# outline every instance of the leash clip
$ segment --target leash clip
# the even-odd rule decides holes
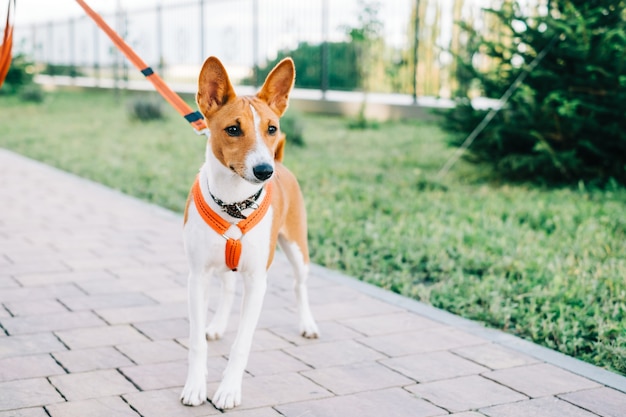
[[[208,137],[210,137],[210,132],[208,128],[203,128],[205,129],[198,130],[194,129],[195,133],[199,136],[204,135]]]

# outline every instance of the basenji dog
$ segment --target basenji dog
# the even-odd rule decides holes
[[[279,118],[284,114],[295,79],[295,68],[292,59],[284,59],[273,68],[256,96],[237,96],[222,63],[214,56],[204,62],[199,77],[196,101],[207,122],[208,138],[204,162],[189,195],[184,215],[184,244],[189,266],[188,288],[190,329],[188,375],[181,396],[182,404],[196,406],[207,400],[206,374],[207,370],[207,341],[219,339],[225,332],[235,294],[236,277],[241,275],[244,288],[239,326],[221,382],[211,401],[217,409],[229,409],[241,404],[243,377],[267,286],[267,270],[271,264],[277,243],[292,265],[295,275],[295,289],[298,309],[300,334],[306,338],[318,338],[319,332],[310,309],[306,284],[309,266],[306,216],[303,198],[296,177],[281,164],[285,140],[279,126]],[[210,324],[206,327],[211,275],[219,275],[222,281],[219,302]]]

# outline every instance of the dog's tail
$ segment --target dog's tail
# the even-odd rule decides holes
[[[284,149],[286,140],[286,136],[285,134],[281,132],[281,134],[275,153],[274,157],[275,161],[280,162],[284,161],[283,160],[284,154]]]

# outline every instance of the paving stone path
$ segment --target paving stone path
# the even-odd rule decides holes
[[[0,417],[209,416],[222,414],[209,403],[194,408],[182,406],[178,399],[186,373],[188,323],[186,317],[186,266],[181,243],[181,216],[0,149]],[[626,417],[626,378],[360,282],[314,265],[310,282],[312,306],[323,336],[311,342],[298,336],[290,268],[280,255],[270,271],[270,284],[244,383],[243,405],[225,413],[234,417],[402,417],[451,416],[460,417],[565,417]],[[210,394],[216,389],[238,323],[235,313],[224,340],[209,343],[208,382]]]

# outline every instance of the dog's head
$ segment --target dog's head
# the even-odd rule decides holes
[[[200,73],[196,100],[200,110],[205,117],[210,134],[209,145],[210,150],[219,162],[245,180],[251,183],[262,183],[272,177],[276,156],[282,156],[282,136],[279,126],[279,119],[284,113],[288,104],[288,98],[293,86],[295,77],[295,69],[293,61],[289,58],[283,60],[271,71],[257,95],[252,97],[236,95],[224,67],[216,57],[210,57],[205,62]]]

